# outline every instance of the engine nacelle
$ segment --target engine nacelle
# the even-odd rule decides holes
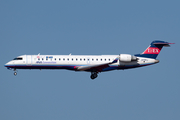
[[[137,57],[127,54],[120,54],[119,57],[119,61],[124,62],[129,62],[137,60]]]

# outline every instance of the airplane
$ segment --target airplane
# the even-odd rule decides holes
[[[8,69],[13,69],[14,71],[14,75],[16,76],[17,74],[16,69],[64,69],[76,71],[82,71],[91,72],[91,76],[90,77],[92,80],[98,77],[98,73],[107,71],[116,70],[121,70],[134,68],[152,65],[160,62],[156,58],[160,52],[164,45],[165,46],[171,46],[168,44],[173,44],[175,43],[170,43],[163,41],[155,40],[157,41],[153,41],[150,45],[143,53],[139,54],[132,55],[128,54],[110,55],[70,55],[72,54],[66,55],[39,55],[41,54],[35,55],[25,55],[19,56],[10,61],[4,65]]]

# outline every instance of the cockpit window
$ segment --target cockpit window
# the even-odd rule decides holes
[[[23,60],[23,58],[19,57],[17,58],[12,59],[14,60]]]

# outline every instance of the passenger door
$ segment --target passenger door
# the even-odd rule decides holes
[[[32,65],[32,55],[26,55],[26,65]]]

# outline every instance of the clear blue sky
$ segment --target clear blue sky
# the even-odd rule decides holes
[[[139,0],[122,1],[116,0],[105,0],[101,1],[93,0],[67,0],[61,1],[33,0],[29,1],[19,0],[0,0],[0,45],[1,65],[0,70],[1,74],[0,79],[0,119],[3,120],[120,120],[180,120],[180,66],[179,62],[180,58],[179,52],[180,40],[180,0],[153,0],[149,1]],[[100,73],[98,78],[93,81],[90,78],[90,73],[69,71],[65,70],[18,70],[18,75],[14,76],[12,71],[5,69],[4,64],[17,56],[27,54],[61,54],[65,55],[69,54],[90,55],[113,54],[114,55],[124,53],[131,54],[142,53],[153,40],[162,40],[177,43],[169,48],[163,48],[158,58],[161,62],[151,66],[127,70],[123,70]]]

